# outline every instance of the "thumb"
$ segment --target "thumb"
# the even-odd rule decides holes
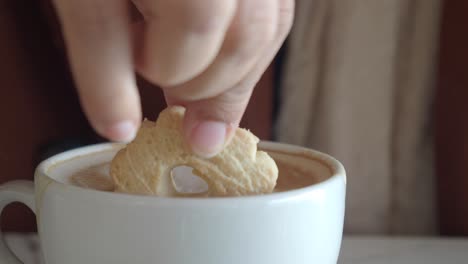
[[[230,141],[244,113],[251,95],[252,89],[241,91],[238,89],[233,89],[225,92],[217,97],[195,101],[182,103],[186,108],[183,129],[184,136],[186,141],[191,147],[193,152],[201,157],[210,158],[219,153]],[[167,102],[171,104],[172,99]]]

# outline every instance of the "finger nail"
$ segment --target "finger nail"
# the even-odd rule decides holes
[[[106,136],[110,138],[111,140],[123,142],[129,142],[133,140],[135,138],[137,129],[135,124],[131,121],[122,121],[108,127],[106,130]]]
[[[210,158],[219,153],[222,149],[224,147],[227,129],[226,124],[222,122],[212,121],[203,121],[193,128],[190,135],[190,143],[193,151],[198,155],[206,158]]]

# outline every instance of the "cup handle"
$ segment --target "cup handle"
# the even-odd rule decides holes
[[[11,181],[4,184],[0,185],[0,214],[6,206],[11,203],[16,202],[20,202],[24,204],[30,208],[35,213],[35,207],[34,184],[32,181],[20,180],[14,180],[16,181]],[[0,230],[0,264],[24,264],[16,256],[8,247],[4,239],[2,232]]]

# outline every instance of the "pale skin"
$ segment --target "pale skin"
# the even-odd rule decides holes
[[[93,128],[101,135],[112,141],[129,141],[133,139],[142,119],[140,100],[136,84],[135,72],[162,88],[168,105],[182,105],[186,107],[183,132],[186,140],[196,154],[207,157],[211,157],[221,151],[232,135],[233,130],[237,127],[244,113],[255,85],[271,62],[290,31],[294,13],[294,0],[138,0],[131,1],[142,16],[132,16],[130,1],[126,0],[55,0],[55,6],[61,21],[71,67],[83,109]]]

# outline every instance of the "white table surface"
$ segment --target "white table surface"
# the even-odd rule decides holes
[[[395,238],[381,237],[345,236],[343,242],[339,264],[426,264],[464,264],[468,263],[468,238],[462,239],[434,238],[413,238],[393,237]],[[37,238],[34,234],[30,235],[8,234],[6,237],[7,242],[22,260],[27,264],[42,264],[39,252],[39,244]]]
[[[398,237],[394,238],[374,237],[348,236],[343,241],[339,264],[420,264],[468,264],[468,238],[461,239],[435,238],[408,238]]]

